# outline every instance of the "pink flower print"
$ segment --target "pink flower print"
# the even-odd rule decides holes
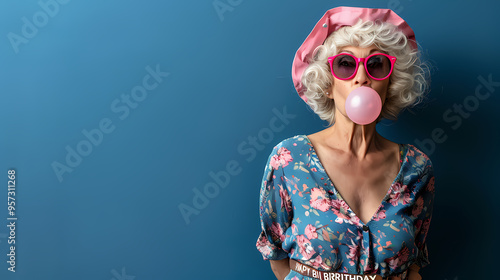
[[[288,193],[286,189],[284,189],[282,185],[279,185],[280,189],[279,194],[280,194],[281,202],[281,207],[282,209],[285,208],[287,212],[291,212],[291,200]]]
[[[292,234],[294,235],[298,235],[298,229],[296,225],[294,224],[291,225],[292,230]]]
[[[317,168],[315,167],[313,167],[312,169],[311,167],[311,171],[316,172],[317,172]]]
[[[399,256],[400,263],[404,264],[405,263],[408,261],[409,256],[409,252],[410,252],[408,247],[404,246],[402,250],[400,251]]]
[[[349,208],[348,204],[343,200],[340,200],[340,207],[345,211],[343,212],[347,213]]]
[[[299,247],[299,252],[307,259],[311,259],[314,254],[316,253],[314,249],[311,245],[310,240],[309,240],[303,235],[298,235],[297,238],[297,243]]]
[[[311,188],[311,198],[310,203],[311,207],[319,210],[323,212],[325,212],[329,210],[330,206],[330,199],[328,198],[324,189],[317,188],[313,188],[312,190]]]
[[[343,223],[345,219],[340,217],[337,217],[335,220],[336,223],[342,224]]]
[[[331,200],[331,205],[332,209],[337,216],[342,219],[348,220],[351,218],[344,213],[348,213],[348,206],[346,202],[345,204],[345,201],[338,199],[334,199],[336,200]],[[338,222],[340,221],[335,220]]]
[[[280,166],[285,167],[289,164],[288,163],[292,161],[293,159],[289,150],[284,147],[281,147],[277,152],[277,154],[272,156],[271,161],[270,159],[270,164],[273,168],[273,169],[277,170]]]
[[[427,186],[427,190],[430,192],[434,192],[434,189],[435,177],[432,177],[429,181],[429,182]]]
[[[359,226],[361,226],[360,219],[356,216],[353,214],[350,218],[349,222],[354,225]]]
[[[352,245],[348,245],[349,251],[349,253],[346,253],[348,259],[350,260],[349,263],[352,266],[354,266],[356,262],[357,262],[360,255],[359,248],[359,246],[354,243],[351,238],[351,241]]]
[[[274,240],[279,239],[282,243],[285,239],[285,235],[283,233],[283,231],[281,225],[275,222],[274,221],[271,227],[271,229],[272,235]]]
[[[349,210],[349,205],[344,201],[340,199],[333,199],[331,203],[333,209],[339,211],[344,212],[342,213],[347,213],[348,208]]]
[[[316,187],[311,189],[311,199],[319,199],[324,198],[326,197],[326,193],[324,189],[318,188],[317,189]]]
[[[295,276],[290,280],[301,280],[296,276]]]
[[[309,224],[306,226],[305,233],[308,239],[314,239],[318,238],[318,236],[317,231],[316,233],[317,228],[310,224]]]
[[[410,194],[407,185],[403,185],[402,186],[400,182],[398,182],[392,185],[393,191],[390,195],[390,202],[393,206],[397,206],[400,202],[404,205],[409,203],[411,199],[410,198]]]
[[[420,196],[416,201],[414,207],[412,211],[412,215],[415,217],[418,217],[422,211],[423,210],[423,206],[424,202],[422,197]]]
[[[317,268],[318,267],[320,267],[326,270],[329,270],[330,266],[329,268],[326,264],[325,265],[320,255],[317,256],[317,257],[310,262],[310,265]]]
[[[386,218],[386,210],[380,210],[382,211],[378,212],[373,219],[375,220],[373,221],[378,221],[382,219],[382,220]]]
[[[323,212],[325,212],[329,210],[329,203],[327,199],[319,199],[315,200],[311,200],[310,202],[311,206],[312,207]]]
[[[401,250],[401,251],[398,252],[398,254],[390,258],[385,259],[391,269],[395,269],[399,267],[403,264],[407,262],[408,260],[409,255],[409,251],[408,246],[407,248],[403,242],[403,246]]]
[[[264,234],[261,234],[258,239],[257,242],[256,246],[259,251],[263,254],[267,256],[271,253],[271,247],[273,247],[272,243],[271,245],[270,243]]]
[[[397,258],[391,258],[393,259],[389,259],[388,264],[391,269],[394,269],[398,267],[399,265],[399,259]]]
[[[389,202],[394,206],[397,206],[401,196],[401,193],[393,193],[390,195],[390,199],[391,198]]]

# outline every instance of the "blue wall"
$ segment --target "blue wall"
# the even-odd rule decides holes
[[[415,144],[430,156],[435,166],[437,193],[429,240],[431,265],[421,271],[425,279],[477,279],[494,275],[495,254],[500,248],[493,238],[499,231],[495,213],[499,213],[497,198],[500,193],[495,177],[499,165],[498,98],[500,77],[498,1],[422,1],[400,0],[374,1],[247,1],[243,0],[169,1],[19,1],[7,0],[0,3],[0,84],[1,96],[0,179],[0,214],[0,279],[155,279],[274,279],[268,261],[264,261],[254,246],[259,233],[258,196],[264,166],[272,147],[283,139],[299,134],[311,134],[326,126],[302,101],[294,91],[290,73],[294,53],[320,17],[330,8],[342,5],[393,8],[412,26],[428,60],[433,63],[432,90],[426,105],[404,112],[397,122],[383,122],[377,127],[380,133],[395,142]],[[16,273],[8,272],[7,172],[16,169]],[[212,196],[203,201],[195,194],[206,186],[212,187]],[[197,212],[184,219],[179,209],[198,206]],[[440,131],[447,136],[443,143],[432,142],[432,134]],[[271,130],[270,121],[275,119],[278,126]],[[269,137],[252,142],[258,135]]]

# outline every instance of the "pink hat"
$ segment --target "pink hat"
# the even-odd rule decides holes
[[[309,59],[313,56],[314,52],[318,46],[322,45],[328,36],[335,31],[344,26],[351,26],[361,19],[365,21],[381,21],[390,23],[394,25],[404,33],[410,41],[412,48],[417,49],[414,32],[406,22],[394,12],[389,9],[378,9],[351,7],[339,7],[328,10],[325,14],[318,22],[306,39],[297,51],[292,66],[292,78],[296,89],[302,99],[307,102],[307,99],[303,92],[304,91],[301,79],[303,73],[307,67]]]

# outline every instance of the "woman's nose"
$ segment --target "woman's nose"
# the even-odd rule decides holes
[[[372,82],[371,81],[369,77],[366,72],[366,70],[363,63],[359,63],[359,66],[356,75],[354,79],[356,84],[367,85],[368,85]]]

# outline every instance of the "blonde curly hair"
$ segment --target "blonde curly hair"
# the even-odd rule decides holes
[[[362,21],[361,18],[355,25],[342,27],[328,36],[325,42],[315,50],[315,54],[311,59],[301,78],[302,83],[305,89],[304,94],[307,98],[307,103],[316,114],[323,120],[328,121],[330,126],[335,123],[335,101],[326,96],[326,92],[330,91],[334,81],[327,58],[337,54],[340,49],[347,46],[368,47],[373,45],[390,55],[397,58],[390,80],[386,100],[382,109],[381,116],[377,120],[377,124],[383,118],[397,120],[398,115],[403,109],[414,106],[420,103],[429,87],[429,67],[421,61],[421,55],[419,51],[412,49],[407,37],[392,24],[385,22]]]

